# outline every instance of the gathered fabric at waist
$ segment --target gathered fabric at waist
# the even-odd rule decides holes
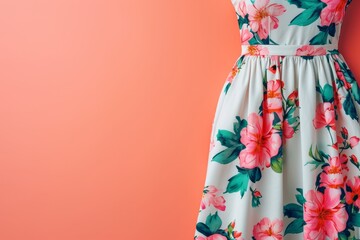
[[[275,45],[267,44],[245,45],[241,45],[241,55],[260,56],[274,56],[272,55],[281,56],[316,56],[337,53],[338,51],[338,46],[337,42],[332,44],[316,45]]]

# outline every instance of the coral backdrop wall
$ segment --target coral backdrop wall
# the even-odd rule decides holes
[[[206,172],[211,124],[221,88],[234,62],[240,53],[240,39],[235,13],[230,0],[171,1],[157,0],[150,1],[80,0],[46,1],[42,0],[2,0],[0,4],[0,240],[122,240],[135,239],[162,240],[192,240]],[[343,26],[340,49],[355,74],[360,81],[360,34],[356,27],[360,22],[356,9],[360,9],[360,1],[354,1],[349,9]]]

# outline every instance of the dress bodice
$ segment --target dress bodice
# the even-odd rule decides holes
[[[339,40],[340,31],[346,10],[352,0],[231,0],[237,16],[240,31],[241,41],[243,45],[254,45],[258,44],[275,45],[314,45],[337,44]]]

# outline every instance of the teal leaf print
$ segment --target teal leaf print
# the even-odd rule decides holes
[[[233,128],[234,131],[237,136],[239,136],[239,140],[240,138],[240,134],[241,130],[247,126],[247,121],[244,119],[240,120],[242,119],[238,116],[236,116],[237,122],[234,123]]]
[[[322,45],[327,43],[328,35],[329,35],[333,37],[335,36],[336,28],[334,23],[333,23],[329,26],[318,26],[319,30],[319,33],[310,40],[310,45]]]
[[[324,4],[326,7],[326,4],[322,3],[320,4],[314,5],[309,8],[305,9],[302,13],[298,14],[293,20],[292,19],[289,25],[307,26],[319,19],[320,15],[321,12],[324,7]]]
[[[343,107],[346,114],[348,115],[353,119],[354,119],[358,120],[358,116],[355,108],[354,103],[352,100],[351,95],[352,94],[348,93],[343,103]]]
[[[297,234],[303,232],[303,226],[306,224],[304,220],[302,219],[295,219],[294,221],[290,222],[288,226],[287,226],[285,230],[284,235],[291,233],[293,234]]]
[[[225,87],[224,92],[226,95],[229,88],[231,85],[230,81],[229,84],[228,82],[226,86]]]
[[[256,182],[260,180],[262,175],[261,172],[260,168],[259,167],[255,167],[257,168],[247,170],[249,175],[250,180],[255,183]],[[239,167],[238,168],[239,170]]]
[[[356,102],[360,104],[360,90],[358,85],[356,81],[355,80],[352,84],[351,90],[354,98]]]
[[[234,133],[230,131],[226,130],[218,130],[218,132],[216,136],[218,141],[224,146],[227,147],[227,148],[218,153],[213,156],[212,161],[214,161],[223,164],[228,164],[235,160],[238,156],[241,153],[239,152],[245,148],[245,147],[240,141],[240,133],[243,128],[247,126],[247,121],[244,119],[242,119],[238,116],[236,116],[236,122],[234,122],[233,127]]]
[[[218,141],[220,141],[222,145],[227,147],[231,147],[235,146],[239,144],[239,136],[235,135],[233,132],[226,130],[219,130],[216,136]]]
[[[208,236],[212,235],[212,233],[208,226],[205,224],[200,222],[196,224],[196,230],[202,234],[206,236]]]
[[[245,146],[241,144],[238,146],[234,146],[226,149],[214,155],[213,159],[211,160],[222,164],[228,164],[237,159],[238,155],[239,155],[241,150],[245,148]]]
[[[301,205],[303,205],[306,201],[306,200],[303,195],[303,190],[300,188],[296,188],[296,190],[301,194],[297,194],[295,195],[298,203]]]
[[[294,203],[290,203],[284,206],[284,215],[289,217],[290,218],[298,218],[302,219],[303,217],[303,207],[300,205]]]
[[[215,212],[215,214],[209,214],[207,218],[206,219],[206,224],[209,228],[212,233],[214,233],[221,227],[222,223],[222,221],[218,215],[218,212]]]
[[[319,0],[289,0],[287,1],[291,4],[294,4],[299,8],[307,9],[312,7],[313,6],[317,4],[319,4],[322,2]]]
[[[360,227],[360,214],[358,213],[354,213],[356,214],[351,214],[350,216],[350,220],[353,225],[357,227]]]
[[[245,171],[241,171],[236,175],[235,175],[228,180],[229,181],[226,191],[223,193],[231,193],[240,191],[241,198],[243,197],[247,189],[249,180],[249,176],[247,172]]]
[[[301,194],[296,194],[296,199],[299,204],[294,203],[290,203],[286,205],[285,205],[283,210],[284,216],[286,216],[290,218],[295,218],[286,228],[284,234],[285,235],[290,233],[295,234],[303,232],[303,227],[306,223],[303,218],[303,213],[304,211],[303,206],[306,200],[305,199],[303,195],[303,189],[299,188],[295,189]]]
[[[334,97],[333,88],[330,84],[326,83],[324,86],[323,90],[320,85],[320,87],[322,95],[323,101],[326,102],[332,102],[334,101]]]

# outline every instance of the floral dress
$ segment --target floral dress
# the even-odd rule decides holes
[[[207,171],[195,229],[194,240],[246,240],[281,239],[298,240],[302,239],[331,240],[360,239],[360,123],[360,88],[352,72],[338,49],[338,42],[343,19],[352,0],[231,0],[234,7],[240,32],[241,51],[225,81],[218,100],[211,133]]]

